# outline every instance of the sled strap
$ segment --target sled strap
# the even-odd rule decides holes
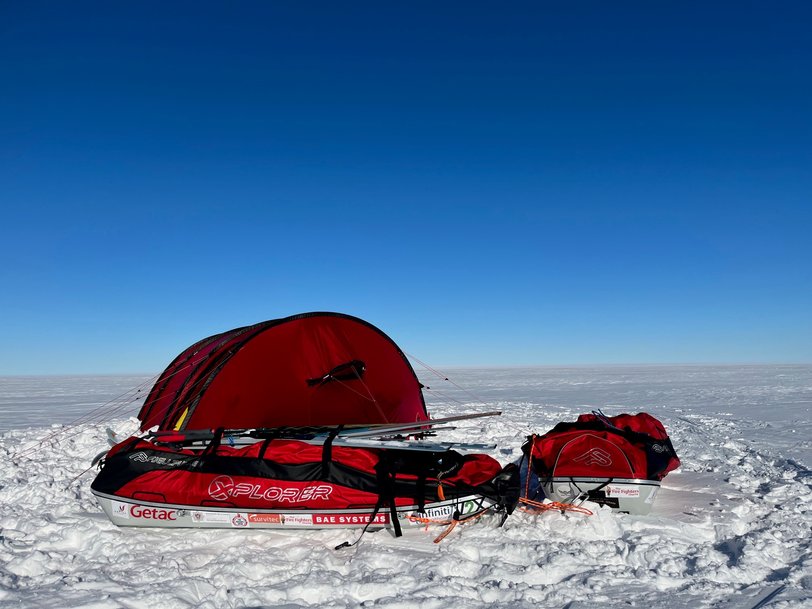
[[[613,482],[614,478],[609,478],[598,486],[593,489],[589,489],[585,491],[580,488],[575,480],[571,477],[569,482],[579,490],[579,494],[571,497],[572,502],[578,499],[581,499],[579,505],[597,494]]]
[[[344,426],[343,424],[330,431],[323,444],[321,468],[321,479],[326,480],[329,478],[332,459],[332,446],[335,439],[342,430]]]
[[[397,516],[397,512],[395,498],[395,479],[396,473],[387,453],[382,453],[376,468],[379,498],[378,503],[389,502],[390,521],[396,538],[402,536],[402,531]]]
[[[369,519],[357,539],[353,542],[344,542],[335,547],[334,550],[355,546],[361,539],[368,529],[375,521],[376,517],[385,503],[389,504],[390,520],[395,536],[398,537],[402,536],[402,530],[397,517],[397,512],[395,500],[394,486],[395,473],[388,459],[388,455],[381,453],[376,469],[378,493],[378,499],[370,515]]]
[[[268,438],[264,440],[261,446],[258,456],[258,460],[263,460],[269,446],[272,441],[276,438],[276,434],[271,434]]]
[[[219,446],[221,442],[225,429],[221,427],[215,430],[209,443],[206,447],[201,455],[204,458],[213,455]]]
[[[320,376],[307,379],[306,383],[308,387],[316,387],[332,381],[344,381],[359,380],[363,377],[365,370],[365,363],[360,360],[352,360],[334,367],[329,371]]]
[[[418,475],[416,490],[416,501],[419,512],[423,512],[425,507],[426,489],[426,482],[427,474],[425,469],[422,469]],[[438,481],[438,487],[439,485],[439,479]]]
[[[383,502],[383,497],[379,495],[378,501],[376,503],[370,516],[368,521],[355,541],[351,543],[346,541],[338,545],[333,549],[338,550],[347,547],[355,546],[361,539],[369,527],[374,521],[382,506]]]
[[[389,500],[390,512],[390,520],[392,524],[395,535],[396,538],[402,536],[402,531],[397,515],[397,511],[395,502],[393,497]]]
[[[376,468],[378,487],[378,499],[370,515],[369,519],[356,540],[353,542],[344,542],[333,549],[337,550],[356,545],[361,539],[368,529],[374,522],[385,502],[389,502],[390,512],[390,518],[396,538],[402,536],[402,531],[398,521],[394,496],[394,489],[393,478],[389,475],[393,473],[388,463],[383,462],[386,456],[382,455]]]

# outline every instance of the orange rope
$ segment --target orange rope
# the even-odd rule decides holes
[[[533,450],[535,443],[536,434],[532,434],[530,438],[530,447],[528,455],[528,463],[526,481],[525,487],[524,498],[528,498],[529,496],[530,477],[531,469],[533,465],[532,457]]]
[[[432,518],[409,515],[408,520],[412,522],[426,525],[426,531],[429,525],[442,525],[447,527],[434,541],[434,543],[440,543],[458,524],[476,520],[480,518],[484,513],[485,512],[461,519],[456,519],[452,518],[448,520],[432,519]]]
[[[434,543],[437,544],[441,542],[457,525],[459,521],[453,520],[447,529],[440,534],[439,536],[434,539]]]
[[[544,503],[532,500],[522,496],[519,501],[531,507],[530,508],[520,507],[521,510],[530,513],[536,513],[554,510],[565,512],[567,511],[592,516],[593,512],[584,507],[558,502],[550,502]]]

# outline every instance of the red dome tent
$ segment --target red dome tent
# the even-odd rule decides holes
[[[404,354],[390,338],[371,324],[351,316],[335,313],[306,313],[231,330],[199,341],[185,350],[167,367],[153,387],[138,416],[145,431],[157,425],[160,430],[177,430],[326,425],[405,423],[428,420],[420,383]]]

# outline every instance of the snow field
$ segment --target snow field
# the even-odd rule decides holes
[[[666,478],[650,516],[631,516],[590,505],[595,515],[515,512],[500,529],[492,516],[456,528],[440,545],[431,542],[442,529],[414,530],[397,540],[386,531],[367,533],[356,547],[335,551],[336,544],[357,538],[356,530],[288,531],[118,529],[107,520],[89,490],[93,471],[78,477],[107,445],[105,423],[86,422],[75,429],[41,425],[44,412],[62,423],[76,416],[61,411],[63,403],[98,403],[102,396],[119,395],[121,379],[60,378],[0,379],[0,439],[0,607],[87,608],[359,607],[412,608],[554,607],[753,608],[772,592],[765,606],[776,609],[812,607],[812,445],[812,366],[766,366],[762,367],[677,367],[461,370],[449,375],[464,391],[424,376],[430,412],[437,417],[482,410],[503,409],[502,417],[473,420],[441,435],[444,440],[496,442],[493,456],[503,463],[518,459],[523,438],[598,407],[608,414],[645,410],[664,421],[683,465]],[[136,428],[137,400],[119,412],[111,427],[124,436]],[[36,400],[37,409],[26,409],[27,399]]]

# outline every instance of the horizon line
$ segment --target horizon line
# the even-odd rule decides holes
[[[588,363],[534,364],[473,364],[431,365],[432,369],[460,370],[527,369],[562,369],[585,368],[635,368],[678,367],[746,367],[769,366],[812,366],[812,362],[796,361],[782,361],[774,362],[765,361],[761,362],[662,362]],[[158,372],[54,372],[0,373],[0,378],[37,377],[99,377],[122,376],[160,376],[164,370]],[[416,372],[423,371],[431,371],[425,367],[412,365]]]

